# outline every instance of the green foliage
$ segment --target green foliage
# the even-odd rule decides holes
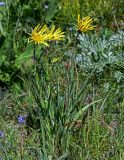
[[[122,11],[123,1],[120,0],[116,1],[110,0],[109,2],[104,0],[96,1],[94,2],[76,0],[75,1],[69,0],[56,1],[58,0],[51,1],[39,0],[33,2],[31,1],[21,1],[17,0],[15,1],[6,1],[6,5],[1,7],[0,8],[0,38],[1,42],[0,47],[1,56],[1,60],[0,64],[2,69],[0,70],[1,76],[1,81],[8,83],[11,81],[11,76],[15,74],[17,72],[18,68],[14,67],[13,66],[16,59],[17,58],[23,53],[26,47],[28,34],[29,33],[31,32],[31,28],[35,26],[36,24],[40,23],[44,24],[45,22],[48,24],[55,23],[56,25],[63,26],[64,30],[68,31],[70,27],[74,26],[77,20],[77,15],[79,12],[82,16],[86,16],[89,15],[95,18],[95,20],[100,22],[101,20],[102,26],[109,23],[109,25],[111,24],[110,28],[117,28],[120,26],[122,29],[122,25],[118,18],[122,17],[123,20],[122,13]],[[112,15],[116,15],[115,17]]]
[[[72,22],[74,24],[76,22],[77,18],[77,16],[80,12],[80,5],[79,0],[71,1],[73,0],[61,0],[59,3],[59,11],[58,15],[59,14],[58,20],[65,28],[67,27],[68,29],[68,26],[72,26]]]
[[[46,17],[46,21],[47,23],[51,22],[54,17],[56,12],[58,11],[57,8],[57,0],[51,0],[53,1],[49,1],[48,11]]]

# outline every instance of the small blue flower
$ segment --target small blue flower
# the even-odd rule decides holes
[[[74,30],[73,29],[72,27],[69,27],[69,30],[70,32]]]
[[[24,116],[20,115],[16,118],[18,118],[18,123],[22,124],[26,122],[26,117],[28,116]]]
[[[0,6],[4,6],[5,4],[5,2],[0,2]]]
[[[46,4],[44,4],[44,8],[47,9],[48,9],[48,5]]]
[[[4,137],[4,132],[0,131],[0,136],[1,138]]]

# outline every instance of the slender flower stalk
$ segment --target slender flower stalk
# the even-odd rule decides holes
[[[96,26],[94,26],[92,25],[93,21],[93,19],[88,16],[83,18],[83,19],[80,18],[80,14],[78,14],[78,17],[77,28],[79,32],[85,32],[89,30],[94,30]]]
[[[26,123],[26,117],[28,116],[24,115],[26,116],[20,115],[17,117],[18,122],[20,126],[20,130],[19,134],[20,142],[19,144],[20,148],[20,155],[21,159],[24,159],[23,155],[24,156],[23,152],[24,154],[24,134],[25,136],[24,129],[24,125],[22,125]]]

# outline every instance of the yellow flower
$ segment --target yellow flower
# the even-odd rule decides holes
[[[54,27],[53,25],[50,31],[46,25],[45,24],[42,28],[40,24],[36,26],[33,30],[31,34],[29,34],[30,36],[28,40],[30,42],[34,41],[35,43],[40,44],[40,43],[45,45],[48,46],[48,41],[56,40],[60,40],[64,38],[64,31],[63,33],[59,27],[56,31],[55,29],[55,25]]]
[[[60,60],[65,56],[63,55],[60,57],[54,57],[51,61],[51,63],[54,63]]]
[[[29,43],[30,42],[34,41],[35,43],[40,44],[40,43],[45,45],[48,46],[48,43],[46,42],[50,37],[52,35],[47,34],[48,29],[46,25],[45,24],[42,28],[40,24],[36,26],[30,35],[29,39]]]
[[[59,27],[56,31],[55,28],[55,26],[53,25],[51,29],[51,30],[48,31],[49,35],[51,35],[49,39],[50,40],[62,40],[65,36],[64,35],[64,31],[63,33]]]
[[[80,18],[80,14],[78,14],[78,22],[77,27],[78,31],[83,32],[85,32],[89,30],[94,30],[96,26],[94,26],[92,25],[93,21],[92,18],[91,18],[88,16],[82,19]]]
[[[54,63],[60,60],[62,58],[60,57],[56,57],[52,59],[51,62]]]

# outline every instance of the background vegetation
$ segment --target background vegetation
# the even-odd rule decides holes
[[[124,7],[124,0],[47,0],[22,0],[5,0],[5,5],[0,5],[0,159],[4,160],[97,160],[124,160],[124,79]],[[36,58],[33,57],[34,45],[31,43],[28,44],[28,37],[34,27],[39,23],[48,25],[49,26],[54,25],[61,28],[65,33],[65,39],[60,42],[52,42],[48,48],[40,45],[36,47]],[[76,38],[77,34],[76,27],[78,13],[81,17],[90,16],[94,19],[94,24],[97,25],[96,30],[83,33]]]

